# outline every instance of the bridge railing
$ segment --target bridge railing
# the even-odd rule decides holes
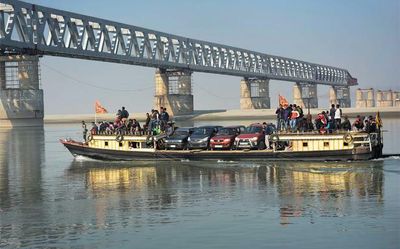
[[[270,55],[224,45],[192,39],[116,22],[27,3],[19,1],[0,0],[0,48],[2,53],[30,53],[88,59],[163,68],[186,69],[203,72],[233,75],[245,77],[263,78],[299,82],[305,82],[332,85],[350,85],[357,84],[357,80],[351,77],[347,70],[283,57]]]

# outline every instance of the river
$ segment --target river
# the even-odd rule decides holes
[[[364,162],[327,163],[287,162],[177,162],[173,161],[143,162],[105,162],[81,158],[75,158],[58,142],[59,138],[71,137],[78,140],[81,136],[80,125],[47,125],[42,129],[22,129],[0,130],[0,248],[252,248],[399,248],[400,244],[400,158],[394,157]],[[385,153],[400,153],[399,132],[400,124],[398,120],[384,120]],[[236,122],[230,122],[216,122],[216,124],[230,124]]]

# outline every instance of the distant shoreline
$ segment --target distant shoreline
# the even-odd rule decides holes
[[[212,121],[216,120],[220,121],[231,120],[268,120],[276,118],[275,109],[257,109],[255,110],[204,110],[194,111],[193,115],[177,116],[173,117],[173,120],[180,121],[187,120],[198,121]],[[358,115],[367,116],[372,115],[374,116],[379,111],[382,118],[391,118],[400,119],[400,107],[374,107],[372,108],[342,108],[343,114],[348,116],[350,118],[354,118]],[[71,123],[79,123],[83,120],[90,122],[94,121],[95,115],[93,114],[60,114],[58,115],[45,115],[44,120],[44,124]],[[106,114],[97,114],[97,121],[113,121],[115,117],[115,113],[110,113]],[[130,116],[137,119],[140,122],[145,121],[146,113],[131,113]],[[310,114],[314,116],[325,109],[321,108],[316,109],[310,109]],[[303,113],[307,114],[309,110],[305,109]]]

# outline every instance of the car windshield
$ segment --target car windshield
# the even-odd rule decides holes
[[[183,136],[188,135],[189,131],[187,130],[179,130],[179,129],[175,131],[173,135],[176,136]]]
[[[208,134],[212,133],[213,129],[211,128],[196,128],[193,133],[192,135],[210,135]]]
[[[244,132],[242,133],[247,134],[261,133],[262,131],[262,127],[258,126],[248,126],[250,127],[246,127]]]
[[[235,135],[236,133],[235,129],[231,128],[222,128],[222,129],[218,131],[217,135]]]

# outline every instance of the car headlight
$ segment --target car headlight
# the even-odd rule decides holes
[[[254,137],[249,139],[251,140],[249,141],[257,141],[258,139],[258,137]]]
[[[206,137],[204,138],[199,140],[199,142],[206,142],[208,139],[208,137]]]
[[[230,142],[232,140],[228,139],[224,139],[224,142]]]
[[[213,138],[212,140],[211,138],[210,142],[214,142]]]
[[[239,141],[241,139],[237,137],[236,136],[235,141]]]

